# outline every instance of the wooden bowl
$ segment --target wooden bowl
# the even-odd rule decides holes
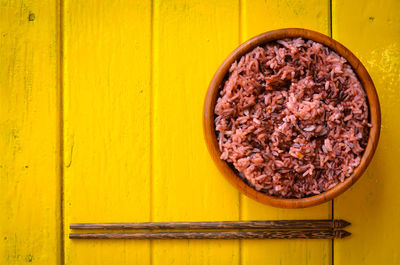
[[[376,149],[379,140],[381,121],[380,106],[376,90],[372,81],[366,69],[353,53],[338,42],[327,36],[310,30],[294,28],[289,28],[266,32],[251,39],[242,44],[229,55],[218,69],[215,74],[209,86],[205,100],[203,122],[204,132],[207,145],[210,153],[214,161],[222,173],[229,181],[233,185],[246,195],[262,203],[277,207],[288,208],[300,208],[314,206],[329,201],[344,192],[358,180],[365,170],[370,162]],[[315,196],[297,199],[290,199],[274,197],[258,191],[250,186],[236,174],[234,170],[224,161],[220,159],[221,153],[219,149],[217,139],[214,122],[214,108],[220,91],[219,86],[227,76],[229,68],[233,62],[256,47],[272,41],[287,38],[294,38],[300,37],[318,42],[330,48],[347,60],[354,70],[362,84],[367,96],[370,114],[369,120],[372,125],[369,134],[368,142],[359,166],[354,171],[352,175],[331,189]]]

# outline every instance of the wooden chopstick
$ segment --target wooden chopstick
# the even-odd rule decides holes
[[[277,220],[275,221],[228,221],[206,222],[153,222],[131,223],[76,223],[70,224],[70,229],[102,229],[106,230],[139,229],[214,229],[330,229],[343,228],[351,224],[344,220]]]
[[[342,230],[303,230],[281,231],[274,230],[272,231],[240,231],[234,232],[230,231],[194,232],[162,232],[120,233],[71,233],[69,236],[70,239],[326,239],[343,238],[349,236],[349,232]]]

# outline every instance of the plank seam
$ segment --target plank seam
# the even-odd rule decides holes
[[[56,11],[58,16],[57,23],[59,33],[58,36],[58,55],[59,61],[58,65],[59,85],[59,98],[58,96],[59,104],[59,171],[60,199],[60,240],[60,264],[63,265],[65,264],[65,253],[64,230],[64,168],[64,64],[63,60],[64,50],[64,12],[64,0],[57,1]]]
[[[332,0],[329,0],[329,24],[330,37],[334,36],[333,35],[332,30]]]
[[[149,116],[150,122],[150,139],[149,143],[150,153],[150,186],[149,190],[150,194],[149,201],[150,199],[150,221],[152,222],[154,217],[153,208],[154,203],[153,198],[153,176],[154,178],[153,169],[154,171],[153,164],[153,157],[154,159],[153,150],[153,134],[154,136],[153,127],[153,118],[154,110],[153,112],[154,105],[153,107],[154,83],[154,25],[155,27],[154,18],[154,10],[155,0],[151,0],[150,3],[150,62],[150,93],[149,91],[150,100],[149,98],[150,104]],[[153,240],[150,240],[149,245],[149,261],[150,265],[154,264],[153,263]]]

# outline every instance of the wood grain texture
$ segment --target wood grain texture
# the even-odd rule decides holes
[[[70,224],[70,229],[96,229],[113,230],[126,229],[124,230],[133,229],[151,229],[155,230],[164,229],[328,229],[343,228],[351,224],[344,220],[329,220],[284,220],[262,221],[227,221],[205,222],[154,222],[132,223],[78,223]]]
[[[241,0],[241,42],[266,31],[282,28],[295,27],[301,27],[317,31],[328,35],[330,26],[329,15],[330,11],[329,6],[329,1],[319,1],[315,0],[307,1],[295,0],[269,1],[255,0],[257,1]],[[291,240],[293,241],[260,241],[242,240],[242,264],[304,264],[331,264],[331,243],[323,240],[307,241]],[[264,205],[242,195],[241,200],[241,220],[248,220],[292,219],[317,218],[325,219],[331,217],[331,203],[326,203],[319,206],[306,209],[278,209]]]
[[[57,1],[0,1],[0,162],[0,264],[59,264],[61,251],[60,230],[60,212],[59,127],[59,119],[58,24]]]
[[[239,193],[226,182],[215,166],[207,151],[202,132],[202,108],[207,87],[215,70],[223,59],[238,45],[239,11],[238,2],[228,1],[204,1],[196,0],[162,1],[154,0],[154,112],[153,123],[154,127],[153,148],[153,215],[156,222],[169,221],[239,220],[238,201]],[[172,243],[167,241],[154,241],[153,250],[153,260],[155,264],[239,264],[239,241],[221,242],[217,240],[203,241],[193,241],[183,240]]]
[[[62,28],[64,32],[64,112],[64,216],[65,264],[215,264],[330,264],[331,247],[327,240],[301,240],[279,241],[239,240],[226,241],[216,240],[154,240],[152,252],[149,240],[69,240],[68,224],[72,222],[144,222],[153,221],[250,220],[330,218],[330,203],[308,209],[287,210],[268,207],[238,194],[216,169],[202,140],[201,121],[202,106],[208,83],[219,64],[241,42],[262,32],[283,27],[303,27],[329,34],[329,1],[282,0],[207,1],[153,1],[154,20],[154,62],[151,66],[151,1],[88,1],[64,0]],[[0,264],[61,264],[60,218],[59,120],[58,25],[58,1],[0,0],[0,150]],[[396,241],[400,235],[396,228],[400,218],[396,152],[400,151],[398,118],[400,114],[398,85],[399,81],[400,40],[399,3],[395,0],[355,2],[333,0],[333,36],[356,54],[366,66],[378,90],[382,108],[382,132],[378,150],[367,172],[353,188],[335,200],[335,217],[345,218],[353,223],[351,237],[335,242],[334,264],[400,264]],[[154,98],[151,97],[151,68],[154,72]],[[154,177],[152,210],[151,177],[154,173]],[[154,126],[154,139],[151,139],[151,122]]]
[[[71,233],[69,236],[70,239],[165,239],[239,239],[326,239],[343,238],[351,235],[347,231],[341,230],[308,230],[286,231],[281,231],[242,231],[198,232],[164,232],[130,233]]]
[[[64,183],[65,231],[68,231],[68,223],[79,221],[90,222],[101,221],[150,221],[150,164],[150,155],[151,39],[151,1],[95,1],[83,1],[65,0],[63,9],[64,49]],[[150,241],[108,242],[71,242],[65,233],[65,264],[148,264],[150,260]]]
[[[400,182],[397,159],[400,148],[400,140],[399,136],[400,126],[398,120],[400,116],[400,93],[398,87],[400,80],[400,2],[395,0],[387,0],[378,2],[362,1],[343,1],[333,0],[332,5],[333,37],[345,45],[354,52],[367,68],[376,86],[381,104],[382,112],[382,122],[380,142],[374,158],[366,172],[359,182],[347,192],[335,200],[334,217],[347,217],[354,225],[350,228],[354,236],[342,242],[335,241],[334,250],[334,256],[335,264],[400,264],[400,257],[396,241],[400,236],[400,231],[397,227],[400,220],[400,196],[398,189]]]

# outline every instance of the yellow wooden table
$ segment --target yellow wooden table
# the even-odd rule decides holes
[[[400,253],[397,244],[400,234],[400,175],[397,167],[400,154],[400,1],[290,0],[189,1],[135,0],[104,1],[92,0],[0,0],[0,264],[246,264],[400,264]],[[353,51],[365,65],[374,80],[381,101],[382,115],[381,139],[375,156],[368,170],[355,186],[332,202],[308,209],[286,210],[262,205],[240,194],[219,173],[207,152],[202,133],[202,105],[209,81],[219,64],[240,43],[255,35],[270,30],[285,27],[303,27],[330,35]],[[171,241],[109,240],[69,240],[68,235],[70,222],[191,221],[222,220],[309,219],[334,217],[350,220],[352,237],[341,240],[190,240]]]

